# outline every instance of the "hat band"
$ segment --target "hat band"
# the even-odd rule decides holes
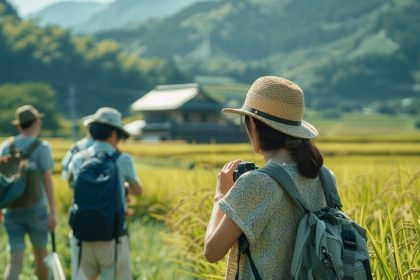
[[[245,107],[244,109],[254,114],[265,118],[270,120],[278,122],[283,124],[295,126],[301,126],[302,121],[294,121],[288,120],[274,116],[270,114],[262,112],[250,107]]]

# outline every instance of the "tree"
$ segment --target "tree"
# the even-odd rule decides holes
[[[22,20],[9,11],[10,16],[0,16],[0,76],[0,83],[42,82],[51,85],[57,94],[57,105],[62,111],[67,112],[68,93],[70,85],[74,85],[77,92],[76,106],[81,115],[90,114],[100,106],[112,106],[125,113],[133,101],[139,98],[142,92],[162,83],[181,83],[186,80],[172,62],[157,58],[144,59],[135,54],[129,55],[124,53],[119,45],[113,41],[109,40],[96,41],[92,38],[87,36],[74,36],[70,31],[56,26],[50,25],[43,28],[39,27],[35,21],[27,20]],[[0,2],[4,10],[4,4]]]
[[[15,112],[18,107],[28,104],[32,105],[45,115],[43,122],[43,129],[54,132],[59,129],[58,114],[55,99],[55,92],[50,86],[40,83],[25,83],[23,84],[8,84],[0,85],[0,110],[0,136],[7,136],[16,133],[16,129],[11,125],[11,121],[15,118]]]

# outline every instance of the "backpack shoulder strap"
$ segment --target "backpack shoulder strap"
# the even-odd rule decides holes
[[[23,152],[23,157],[25,158],[29,158],[30,156],[36,149],[41,143],[41,140],[37,138],[36,138],[26,150],[24,154]]]
[[[88,159],[96,156],[97,155],[96,153],[92,153],[88,150],[84,150],[77,153],[81,154],[80,155],[81,164],[82,164]],[[73,158],[72,159],[70,162],[72,162]]]
[[[299,208],[304,214],[310,212],[309,208],[303,199],[290,176],[283,167],[274,163],[270,163],[257,171],[267,174],[273,178],[286,192],[292,200]]]
[[[333,208],[341,209],[342,208],[342,204],[338,193],[335,180],[330,170],[325,166],[324,166],[320,169],[319,174],[322,185],[324,193],[328,207]]]
[[[116,161],[119,157],[121,154],[119,151],[115,151],[111,156],[111,158],[115,163]]]
[[[15,144],[15,139],[16,141],[15,137],[11,137],[8,139],[9,145],[9,153],[12,155],[16,153],[17,152]]]
[[[70,152],[72,155],[72,156],[77,153],[81,151],[81,149],[77,144],[77,143],[72,146],[74,147],[71,147]]]

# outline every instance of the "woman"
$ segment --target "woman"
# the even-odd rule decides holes
[[[235,160],[225,164],[219,175],[212,214],[207,229],[205,243],[205,255],[209,262],[218,262],[230,251],[226,275],[226,279],[254,279],[250,263],[245,255],[241,255],[238,263],[238,239],[242,233],[247,237],[253,260],[262,279],[290,279],[290,271],[296,234],[299,222],[303,215],[281,187],[269,175],[256,171],[251,171],[244,174],[234,183],[233,174],[241,160]],[[303,92],[297,84],[280,77],[269,76],[257,79],[248,91],[245,102],[241,109],[224,109],[224,113],[234,113],[244,117],[250,142],[255,152],[262,155],[266,163],[273,162],[283,167],[292,178],[303,198],[312,211],[327,206],[318,173],[323,164],[322,156],[311,140],[319,134],[314,127],[303,120],[304,106]]]

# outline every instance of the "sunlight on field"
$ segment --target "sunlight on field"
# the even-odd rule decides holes
[[[130,201],[130,219],[131,259],[134,279],[223,279],[225,263],[209,264],[203,258],[203,236],[210,213],[218,168],[227,161],[237,158],[254,161],[261,167],[263,163],[261,157],[253,155],[248,144],[234,145],[196,145],[176,143],[166,144],[139,144],[130,142],[122,145],[122,150],[132,154],[137,164],[139,176],[145,187],[143,197]],[[330,139],[317,143],[325,156],[325,163],[336,173],[339,189],[346,212],[369,229],[371,236],[370,243],[375,279],[393,279],[397,274],[407,279],[417,279],[415,269],[420,267],[419,243],[420,237],[419,215],[420,211],[420,143],[415,141],[360,141],[356,139],[352,142],[342,141],[338,137],[336,142]],[[66,183],[59,178],[60,169],[59,162],[72,142],[55,139],[50,139],[56,162],[54,179],[59,216],[58,237],[58,250],[66,271],[66,275],[70,275],[70,260],[67,218],[67,212],[72,198],[72,194]],[[6,263],[6,237],[4,231],[0,231],[0,263]],[[32,279],[33,271],[32,267],[33,259],[26,259],[23,279]]]
[[[339,186],[339,190],[345,210],[351,217],[368,228],[372,236],[370,246],[372,257],[374,274],[376,279],[394,279],[395,275],[404,274],[406,279],[416,279],[416,271],[410,269],[418,268],[420,264],[419,246],[420,236],[419,220],[420,206],[420,162],[417,157],[362,157],[326,157],[326,164],[336,172]],[[205,185],[186,186],[184,190],[186,195],[182,200],[166,218],[166,222],[172,230],[178,233],[178,238],[172,240],[184,247],[184,270],[201,279],[220,279],[224,272],[225,262],[220,262],[215,265],[207,264],[202,255],[204,233],[211,209],[215,179]],[[395,260],[397,256],[400,261],[397,267]],[[216,171],[210,172],[216,177]],[[179,241],[179,236],[183,237],[183,241]],[[196,242],[187,242],[192,239]]]

